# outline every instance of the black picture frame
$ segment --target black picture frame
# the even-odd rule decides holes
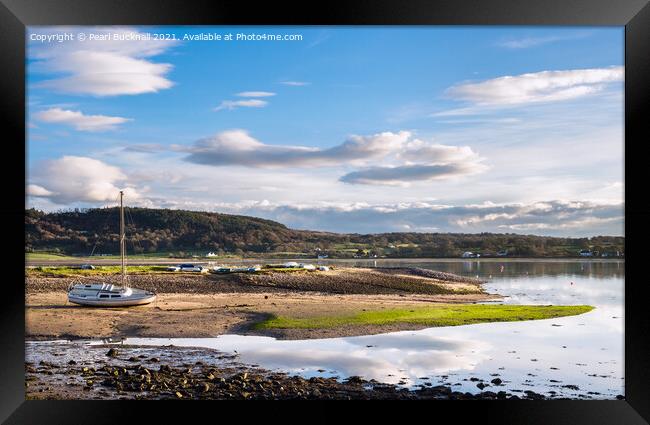
[[[650,95],[650,7],[647,0],[554,0],[546,1],[516,0],[396,1],[374,0],[298,2],[290,1],[251,2],[226,0],[207,1],[153,0],[124,1],[116,0],[0,0],[0,108],[2,112],[5,152],[9,152],[1,169],[3,185],[0,213],[5,235],[5,260],[8,269],[3,278],[0,339],[2,362],[0,368],[0,419],[10,424],[73,423],[111,424],[146,418],[148,423],[169,423],[189,420],[189,412],[218,420],[226,409],[239,420],[297,419],[294,408],[274,405],[257,409],[225,402],[215,403],[194,402],[190,405],[158,402],[112,401],[24,401],[24,303],[23,270],[17,266],[25,259],[18,242],[24,239],[25,184],[18,176],[25,175],[24,147],[25,124],[25,27],[32,25],[111,25],[115,24],[168,25],[274,24],[299,25],[607,25],[625,26],[625,222],[627,269],[625,292],[625,400],[486,401],[442,401],[415,403],[406,408],[388,403],[359,406],[365,418],[391,411],[414,410],[438,417],[444,412],[458,422],[479,420],[484,423],[579,424],[641,424],[650,422],[650,321],[641,291],[648,282],[643,277],[643,242],[647,240],[650,215],[650,197],[644,196],[646,151],[650,131],[644,114]],[[341,420],[344,415],[337,407],[306,407],[311,415],[321,419]]]

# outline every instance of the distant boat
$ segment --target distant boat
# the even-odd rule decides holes
[[[68,300],[72,303],[89,306],[106,307],[124,307],[148,304],[152,302],[156,299],[156,294],[148,291],[128,287],[126,271],[124,212],[123,203],[123,191],[120,191],[120,242],[122,277],[122,286],[104,283],[99,283],[82,284],[84,283],[71,284],[68,288]]]

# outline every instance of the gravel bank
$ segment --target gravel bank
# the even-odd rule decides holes
[[[416,268],[338,268],[325,272],[315,271],[279,272],[265,271],[258,274],[239,273],[226,275],[177,273],[129,274],[130,285],[159,293],[189,293],[202,294],[225,293],[255,293],[281,291],[310,291],[339,294],[478,294],[483,292],[479,280],[459,276],[448,273],[437,272]],[[28,274],[26,278],[27,293],[65,291],[70,283],[96,281],[121,284],[120,275],[109,276],[39,277]]]

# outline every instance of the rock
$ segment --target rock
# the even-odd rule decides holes
[[[180,392],[176,391],[175,393],[176,397],[180,399],[184,397],[183,396]]]
[[[503,381],[499,378],[494,378],[496,379],[492,379],[491,382],[492,383],[495,385],[501,385]]]
[[[624,400],[625,398],[624,396],[619,394],[619,395],[616,396],[616,399],[619,400]]]
[[[118,356],[118,350],[114,348],[110,348],[106,354],[106,356],[114,358]]]
[[[480,381],[477,385],[478,388],[482,390],[486,387],[488,386],[488,385],[481,382]]]
[[[149,362],[153,362],[156,363],[160,361],[159,358],[155,357],[153,357],[149,359]]]
[[[529,390],[524,391],[524,392],[529,399],[540,400],[545,398],[542,394],[534,393],[536,392]]]
[[[71,360],[67,363],[70,365],[75,365],[78,363],[74,360]]]
[[[563,385],[562,387],[574,390],[579,390],[579,387],[576,385]]]
[[[347,379],[345,382],[351,384],[361,384],[363,383],[363,379],[361,377],[357,376],[352,376],[348,378]]]

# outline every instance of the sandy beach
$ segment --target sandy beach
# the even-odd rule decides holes
[[[273,273],[261,275],[234,274],[230,275],[162,274],[130,275],[130,285],[158,292],[158,298],[153,304],[137,307],[104,309],[78,306],[67,302],[66,288],[73,281],[95,279],[119,283],[119,276],[96,277],[44,277],[29,275],[26,279],[26,337],[30,339],[129,337],[209,337],[228,333],[261,334],[290,339],[302,339],[370,334],[424,327],[412,324],[373,325],[326,329],[301,329],[255,330],[250,326],[272,315],[290,313],[292,317],[352,314],[372,310],[426,306],[435,303],[471,303],[500,298],[495,294],[486,294],[477,281],[449,277],[445,281],[402,271],[381,271],[369,269],[341,269],[322,273]]]

